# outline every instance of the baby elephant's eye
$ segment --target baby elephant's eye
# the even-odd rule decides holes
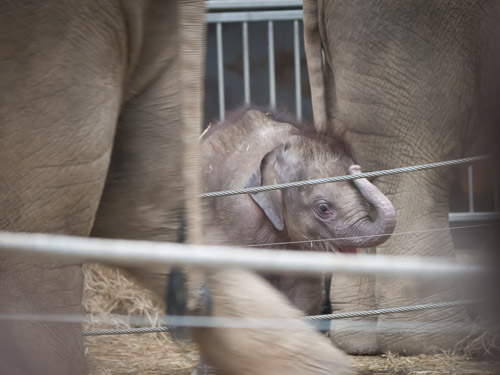
[[[319,208],[322,213],[326,213],[329,209],[328,205],[324,203],[323,203],[319,205]]]
[[[315,201],[313,210],[318,219],[329,219],[333,214],[332,208],[332,204],[326,200],[322,199],[323,200]]]
[[[316,212],[319,214],[324,218],[328,216],[332,213],[331,204],[328,202],[323,200],[316,203]]]

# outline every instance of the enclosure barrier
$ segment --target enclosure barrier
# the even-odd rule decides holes
[[[361,254],[351,255],[302,251],[250,249],[236,247],[197,245],[188,245],[176,243],[166,243],[147,241],[101,239],[59,235],[0,232],[0,253],[31,256],[40,255],[91,262],[108,262],[119,265],[153,265],[188,266],[212,269],[233,267],[251,270],[278,273],[290,272],[310,274],[333,273],[342,273],[434,277],[448,277],[477,274],[486,271],[483,267],[452,263],[440,258],[406,257]]]
[[[313,185],[344,181],[348,181],[365,178],[370,178],[395,174],[413,172],[441,167],[472,163],[489,159],[492,156],[486,155],[439,162],[413,166],[404,167],[392,169],[348,175],[322,178],[311,180],[300,181],[271,185],[231,190],[227,191],[213,192],[204,193],[199,196],[203,198],[227,196],[243,194],[252,194],[266,191]]]
[[[434,309],[450,308],[452,307],[463,306],[485,302],[485,300],[464,300],[462,301],[455,301],[439,303],[389,308],[374,310],[370,310],[319,315],[309,316],[302,318],[306,321],[311,322],[319,322],[327,320],[344,319],[348,318],[376,316],[380,315],[396,313],[401,313]],[[101,329],[84,331],[82,335],[87,336],[117,335],[126,334],[139,334],[150,333],[167,332],[177,327],[171,325],[169,326],[128,328],[114,329]],[[177,317],[181,323],[184,317]],[[166,318],[165,315],[162,320]],[[314,324],[319,328],[317,324]]]
[[[219,103],[219,119],[224,121],[225,113],[224,67],[223,56],[223,23],[241,23],[242,29],[243,62],[244,84],[244,104],[248,105],[251,101],[250,92],[250,66],[248,22],[257,22],[267,21],[268,35],[267,34],[268,50],[269,88],[270,108],[276,109],[276,101],[275,63],[274,54],[274,21],[293,21],[294,29],[294,67],[296,110],[297,119],[302,120],[301,79],[299,22],[302,18],[302,10],[294,10],[286,9],[284,10],[250,11],[236,12],[207,13],[205,19],[207,23],[214,23],[216,27],[217,72]],[[244,8],[261,8],[281,6],[287,8],[301,6],[297,1],[268,2],[258,1]],[[206,3],[208,10],[226,10],[243,5],[236,1],[229,2],[221,1],[211,1]]]
[[[164,324],[173,328],[184,327],[198,327],[252,329],[275,329],[291,331],[296,330],[310,330],[312,326],[325,332],[330,329],[330,321],[323,320],[311,322],[301,318],[250,318],[209,316],[178,316],[164,315],[155,317],[158,323]],[[374,322],[373,320],[344,321],[344,324],[335,326],[334,332],[366,332],[370,331],[389,332],[416,332],[453,333],[462,332],[467,333],[490,330],[498,331],[498,324],[474,323],[470,324],[454,323],[443,323],[424,321],[417,322],[393,321]],[[57,314],[47,314],[43,315],[37,314],[0,314],[0,320],[56,322],[78,324],[86,323],[123,324],[142,325],[151,324],[148,317],[143,315],[127,315],[107,314],[103,316],[92,316],[91,320],[88,315],[76,314],[67,315]],[[86,334],[86,336],[94,336],[113,334],[116,330],[89,330],[95,334]],[[121,332],[115,334],[138,333],[156,333],[154,332],[142,332],[135,330],[131,332]],[[147,331],[154,327],[143,327],[142,330]]]

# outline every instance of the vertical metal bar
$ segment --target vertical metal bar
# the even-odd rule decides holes
[[[250,86],[249,63],[249,52],[248,29],[248,22],[243,22],[242,25],[243,52],[243,60],[244,82],[244,101],[246,105],[250,105]]]
[[[224,120],[225,108],[224,82],[223,61],[223,52],[222,29],[222,25],[219,21],[216,25],[216,34],[217,56],[218,78],[219,109],[219,118],[221,121]]]
[[[499,210],[499,190],[498,192],[499,184],[499,175],[498,170],[495,165],[494,171],[495,169],[494,176],[494,208],[497,213]]]
[[[299,32],[299,21],[294,19],[294,58],[295,80],[295,86],[296,108],[296,114],[298,121],[302,120],[302,109],[301,86],[300,55]]]
[[[268,21],[268,46],[269,68],[269,78],[270,100],[270,105],[271,109],[276,109],[276,98],[275,75],[275,70],[274,47],[274,42],[273,21]]]
[[[472,166],[468,166],[468,190],[469,208],[469,212],[474,212],[474,203],[473,184],[473,168]]]

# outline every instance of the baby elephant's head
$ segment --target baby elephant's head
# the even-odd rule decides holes
[[[384,242],[394,230],[396,222],[395,211],[389,199],[365,178],[352,181],[308,185],[253,194],[252,197],[278,231],[285,231],[290,240],[304,243],[309,249],[313,245],[317,249],[353,252],[356,247],[369,247],[378,245]],[[245,186],[250,187],[361,173],[360,167],[355,164],[343,147],[335,148],[331,143],[322,141],[320,137],[297,136],[292,137],[265,155],[257,166]],[[372,221],[372,208],[377,217]]]

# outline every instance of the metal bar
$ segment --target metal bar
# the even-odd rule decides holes
[[[296,116],[299,121],[303,120],[302,119],[302,108],[301,85],[301,75],[300,56],[299,21],[294,19],[294,59],[295,81],[295,86],[296,108]]]
[[[116,330],[101,329],[82,332],[85,336],[104,334],[149,333],[146,331],[163,331],[164,326],[177,327],[202,327],[252,329],[261,329],[272,330],[279,329],[289,331],[305,330],[310,331],[314,326],[317,330],[326,331],[330,329],[331,320],[309,320],[305,318],[278,318],[227,317],[215,316],[171,315],[164,315],[156,316],[157,321],[162,327],[151,327],[151,322],[149,317],[145,315],[131,315],[109,314],[94,316],[83,314],[51,314],[29,313],[0,313],[0,321],[15,321],[75,323],[97,323],[115,326],[122,324],[139,326],[147,326],[138,328],[123,328]],[[375,322],[371,320],[351,320],[342,324],[342,320],[339,319],[334,332],[404,332],[408,333],[423,332],[454,334],[458,332],[470,333],[473,329],[476,332],[498,332],[500,325],[491,323],[473,324],[442,322],[435,323],[427,321],[413,322],[406,320],[394,320],[390,322]]]
[[[499,206],[499,175],[498,170],[495,166],[494,171],[494,209],[496,212],[500,211]]]
[[[234,317],[174,316],[168,315],[161,319],[161,323],[173,327],[201,327],[224,328],[253,329],[273,330],[280,329],[288,331],[311,330],[311,326],[320,331],[330,331],[331,320],[303,321],[298,319],[260,318],[240,318]],[[372,320],[350,320],[342,324],[343,320],[338,320],[335,329],[335,333],[343,332],[348,333],[385,332],[415,334],[415,332],[428,332],[434,334],[438,333],[450,335],[455,335],[460,332],[464,333],[464,337],[473,330],[478,333],[497,332],[500,326],[492,324],[485,325],[456,323],[446,323],[399,321],[385,321],[379,322]],[[86,336],[109,335],[115,334],[150,333],[168,331],[167,327],[155,327],[153,328],[137,328],[110,330],[94,330],[82,332]],[[39,320],[44,321],[53,316],[31,314],[30,316],[12,314],[8,316],[0,316],[0,320]]]
[[[302,0],[254,0],[250,1],[246,0],[243,1],[239,0],[210,0],[205,2],[206,9],[211,10],[218,10],[227,9],[231,10],[236,9],[267,8],[286,8],[297,7],[302,8]]]
[[[468,222],[487,221],[500,221],[500,213],[496,212],[454,212],[449,214],[449,221],[452,223]]]
[[[250,104],[250,84],[249,61],[249,51],[248,28],[248,23],[243,21],[242,26],[243,52],[243,60],[244,82],[244,100],[246,105]]]
[[[7,255],[39,256],[43,255],[74,260],[75,261],[108,262],[118,265],[150,265],[191,266],[211,269],[238,268],[276,273],[290,272],[308,274],[316,274],[328,272],[363,274],[432,277],[446,277],[484,272],[486,268],[447,262],[443,259],[416,257],[399,257],[363,254],[347,255],[313,251],[282,251],[219,246],[190,245],[149,241],[117,240],[56,235],[0,232],[0,253]]]
[[[269,75],[270,105],[271,109],[276,109],[276,98],[275,75],[275,70],[274,47],[274,38],[273,21],[268,21],[268,51],[269,71]]]
[[[218,78],[219,109],[219,118],[221,121],[224,120],[225,108],[224,82],[223,59],[223,49],[222,28],[222,24],[217,22],[216,27],[216,34],[217,56]]]
[[[208,13],[204,16],[207,23],[216,23],[220,22],[224,23],[229,22],[242,22],[246,21],[250,22],[259,21],[271,21],[298,20],[302,19],[303,14],[302,10],[282,10],[278,11],[265,11],[243,12]]]
[[[469,212],[474,212],[474,203],[473,184],[473,168],[472,166],[468,166],[468,194],[469,208]]]

